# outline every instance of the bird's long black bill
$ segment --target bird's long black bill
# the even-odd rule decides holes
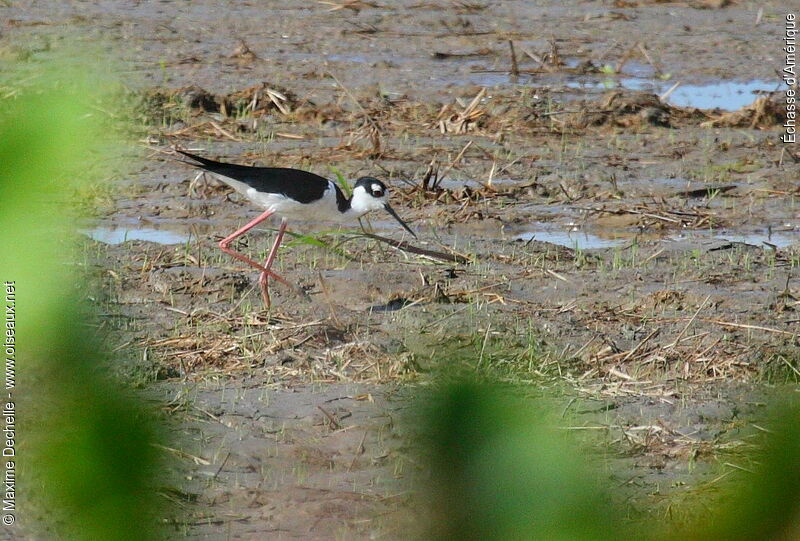
[[[415,239],[417,236],[403,220],[399,216],[388,203],[384,205],[385,210],[397,220],[405,230],[409,232]]]

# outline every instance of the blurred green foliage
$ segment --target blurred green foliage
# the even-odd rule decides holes
[[[791,541],[800,539],[800,398],[797,386],[787,386],[784,398],[774,405],[766,423],[769,431],[756,458],[760,467],[737,485],[735,492],[728,495],[718,513],[707,518],[693,527],[688,535],[681,538],[699,541],[712,540],[740,541],[763,540],[774,540]]]
[[[445,540],[601,540],[634,539],[666,541],[676,540],[800,540],[800,408],[797,403],[781,402],[766,424],[771,427],[758,458],[762,468],[746,475],[718,500],[721,504],[710,514],[705,514],[700,522],[683,524],[634,521],[616,493],[620,487],[601,486],[605,474],[600,462],[581,455],[559,427],[563,422],[538,400],[524,397],[522,387],[465,380],[440,384],[425,402],[431,479],[427,490],[432,527],[429,538]],[[697,501],[698,507],[708,502]]]
[[[519,398],[511,387],[472,382],[445,384],[431,401],[429,436],[432,450],[431,458],[434,537],[441,539],[472,539],[517,540],[530,539],[569,540],[620,539],[622,530],[614,528],[613,517],[608,514],[609,499],[600,486],[596,473],[584,465],[561,434],[546,424],[546,409],[532,406],[530,401]]]
[[[19,524],[28,533],[47,530],[51,538],[98,540],[149,539],[157,537],[155,517],[165,502],[151,489],[159,471],[159,461],[153,446],[159,435],[150,413],[126,391],[107,378],[101,336],[92,328],[90,311],[82,302],[87,288],[74,263],[72,239],[77,230],[76,193],[88,182],[101,182],[108,167],[117,167],[116,157],[126,141],[118,135],[126,130],[113,128],[114,115],[104,112],[113,83],[97,73],[85,56],[82,64],[72,56],[23,66],[25,83],[16,85],[14,73],[4,72],[0,105],[0,279],[15,281],[17,292],[18,386],[13,397],[18,403],[20,448],[18,466],[20,509]]]

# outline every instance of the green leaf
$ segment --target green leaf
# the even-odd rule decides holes
[[[352,196],[352,188],[341,172],[337,168],[333,166],[329,166],[330,171],[336,176],[337,183],[342,190],[345,195],[349,198]]]

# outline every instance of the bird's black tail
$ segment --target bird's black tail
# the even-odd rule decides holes
[[[179,149],[175,149],[175,151],[197,162],[210,169],[215,168],[223,167],[229,164],[224,164],[220,162],[208,159]]]
[[[195,163],[183,162],[206,171],[244,182],[250,183],[256,171],[260,171],[266,169],[257,167],[245,166],[221,162],[202,157],[183,150],[175,149],[175,151],[199,163]]]
[[[312,173],[296,169],[246,166],[215,161],[182,150],[174,149],[179,153],[198,163],[183,162],[209,172],[216,174],[219,179],[249,197],[248,188],[254,188],[257,192],[264,193],[281,194],[301,203],[308,203],[322,198],[329,185],[329,180]],[[337,187],[336,192],[337,202],[341,205],[345,204],[346,200]]]

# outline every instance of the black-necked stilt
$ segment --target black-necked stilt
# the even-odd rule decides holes
[[[220,250],[261,271],[259,282],[265,304],[269,307],[268,281],[270,276],[290,287],[294,287],[282,277],[270,270],[285,232],[288,218],[329,221],[340,221],[359,218],[371,211],[383,209],[395,218],[403,228],[416,237],[414,233],[389,205],[387,187],[380,181],[371,177],[358,178],[352,192],[352,196],[349,200],[334,182],[312,173],[295,169],[246,166],[218,162],[180,150],[176,151],[198,162],[190,164],[210,173],[266,211],[218,243]],[[233,250],[228,246],[232,241],[274,214],[281,216],[282,220],[277,236],[264,265],[260,264]]]

